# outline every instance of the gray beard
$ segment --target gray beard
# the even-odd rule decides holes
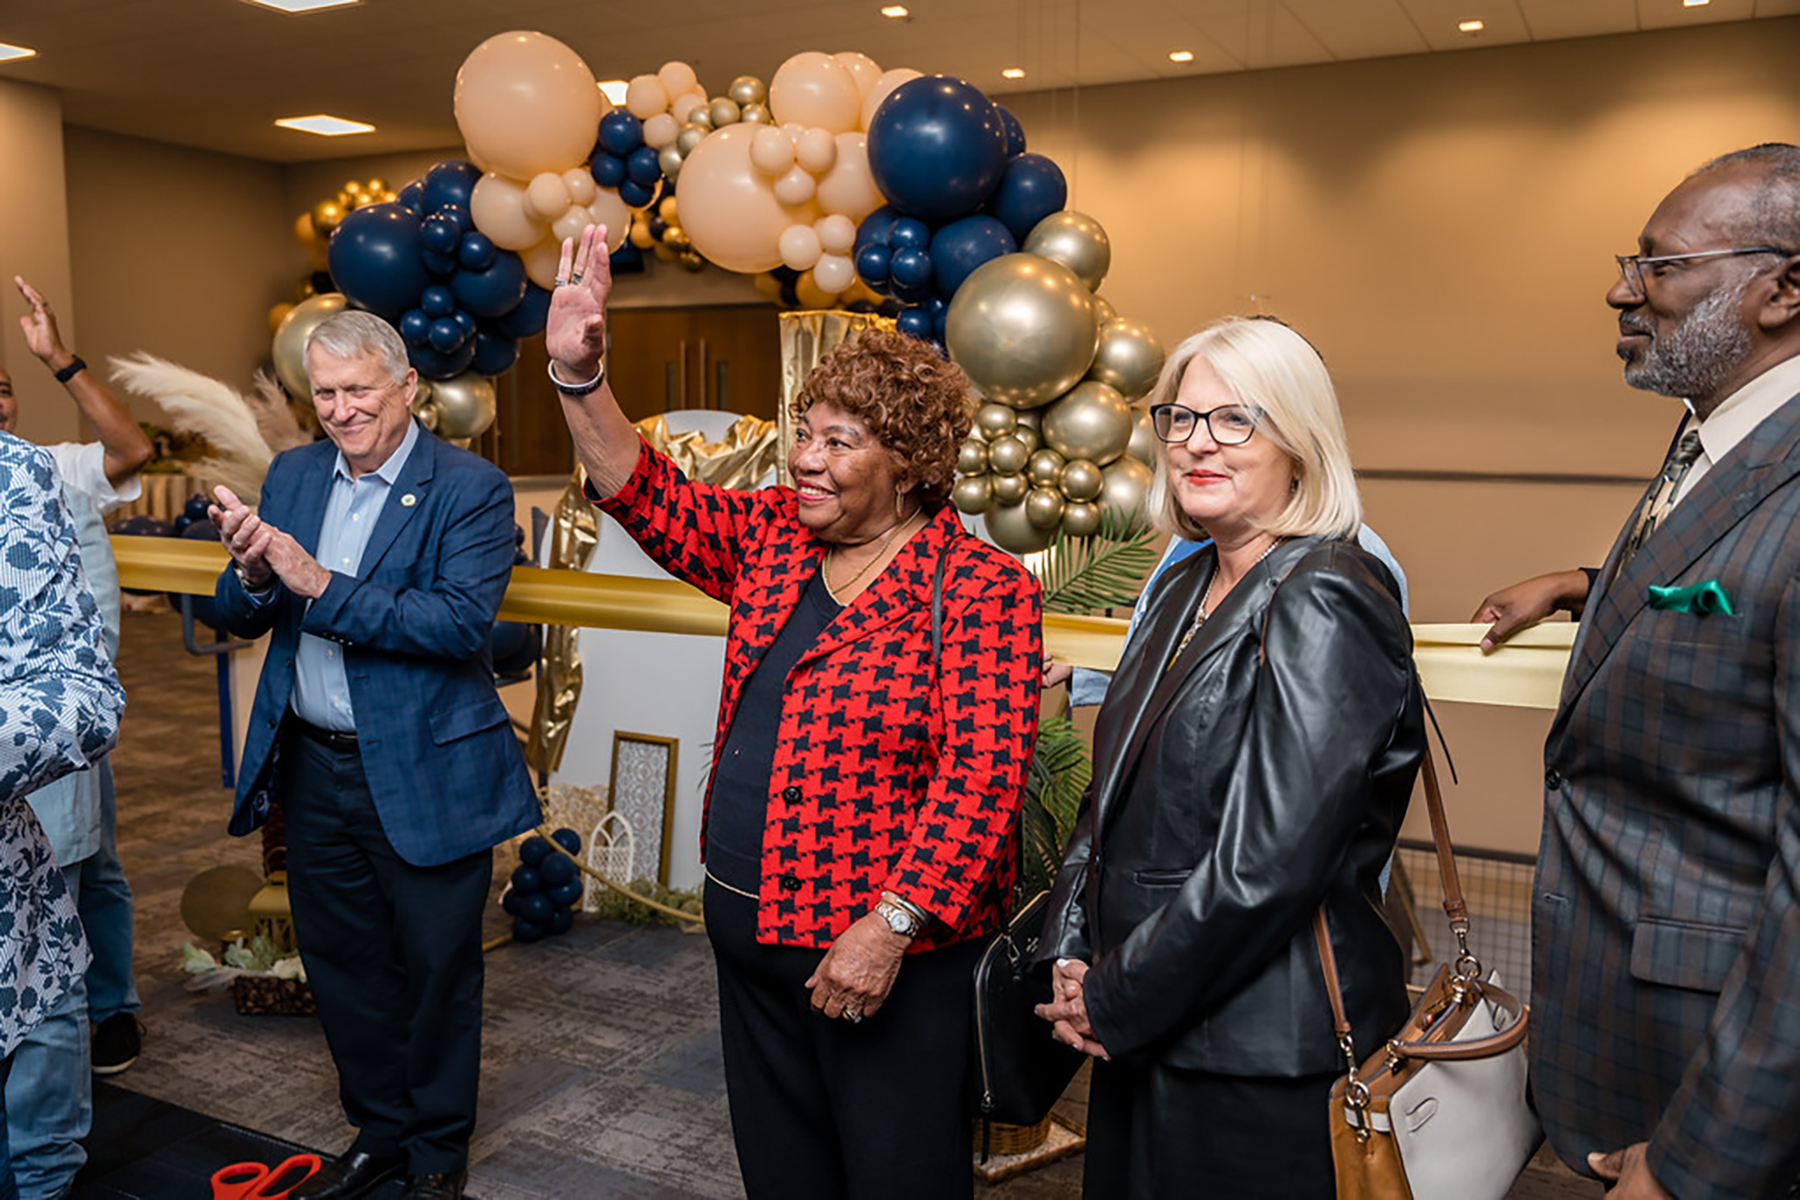
[[[1651,334],[1646,350],[1636,362],[1627,358],[1623,377],[1629,386],[1676,398],[1710,398],[1751,353],[1751,340],[1736,311],[1751,280],[1747,279],[1737,287],[1717,290],[1701,302],[1666,337],[1658,338],[1649,330],[1621,318],[1621,331]]]

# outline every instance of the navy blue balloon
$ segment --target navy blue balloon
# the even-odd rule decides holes
[[[615,108],[608,111],[599,121],[597,145],[608,153],[624,159],[644,144],[642,122],[626,108]]]
[[[512,935],[515,941],[523,943],[531,943],[541,940],[548,932],[547,923],[539,923],[530,921],[522,917],[517,917],[512,924]]]
[[[544,885],[539,869],[543,860],[541,858],[537,864],[521,865],[512,872],[510,882],[514,890],[523,894],[540,892]]]
[[[454,216],[446,213],[434,213],[421,221],[421,240],[427,249],[443,255],[454,255],[459,246],[463,231],[461,224]]]
[[[971,273],[986,262],[1017,250],[1016,240],[996,216],[975,215],[944,225],[934,236],[929,253],[938,295],[946,298],[953,295]]]
[[[439,351],[429,345],[408,347],[408,357],[411,364],[421,375],[431,379],[449,379],[466,371],[472,363],[475,350],[473,339],[467,339],[460,349],[447,353]]]
[[[522,865],[535,869],[555,851],[548,840],[540,836],[534,836],[525,840],[519,847],[518,855]]]
[[[552,903],[561,909],[565,910],[580,901],[584,887],[580,880],[574,880],[568,883],[551,888],[547,894]]]
[[[443,317],[433,321],[428,334],[428,341],[430,348],[447,355],[455,353],[470,339],[459,323],[450,317]]]
[[[177,515],[172,524],[173,534],[178,537],[185,537],[186,530],[193,525],[195,519],[185,514]]]
[[[536,923],[547,924],[555,910],[555,906],[547,894],[541,891],[527,893],[522,899],[520,905],[522,919]]]
[[[473,164],[462,160],[443,160],[431,167],[423,179],[424,212],[434,213],[445,208],[455,208],[465,210],[463,223],[467,226],[466,213],[475,185],[483,175]]]
[[[528,280],[522,259],[516,253],[496,254],[486,270],[460,270],[451,278],[450,289],[458,306],[478,317],[498,318],[512,311],[525,297]]]
[[[616,189],[627,179],[627,168],[625,158],[601,151],[590,158],[590,172],[599,186]]]
[[[150,514],[138,514],[119,521],[113,528],[112,533],[130,536],[170,536],[173,532],[171,524]]]
[[[459,308],[451,313],[450,319],[456,323],[465,338],[471,338],[475,336],[477,329],[477,323],[475,318],[465,310]]]
[[[397,195],[397,202],[422,217],[426,212],[423,180],[414,180],[403,187]]]
[[[944,344],[947,327],[947,321],[948,305],[932,309],[930,309],[932,321],[932,341],[940,345]]]
[[[546,932],[551,935],[560,935],[566,933],[573,925],[573,912],[567,907],[559,907],[554,910],[546,928]]]
[[[936,225],[976,211],[998,184],[1006,162],[1006,129],[995,105],[975,87],[961,80],[944,76],[925,76],[906,82],[892,92],[875,113],[868,130],[867,149],[872,178],[894,209]]]
[[[487,376],[499,375],[510,369],[516,363],[519,353],[519,345],[516,339],[482,329],[477,331],[474,342],[475,352],[470,369]]]
[[[454,255],[439,253],[428,249],[421,252],[421,258],[428,271],[435,276],[442,278],[452,275],[458,268],[458,261]]]
[[[658,150],[646,145],[635,150],[626,158],[627,174],[630,179],[648,187],[654,187],[660,180],[662,175]]]
[[[889,206],[884,204],[869,214],[859,223],[852,251],[853,255],[867,245],[876,244],[886,244],[892,226],[900,216]]]
[[[668,225],[659,215],[652,213],[649,218],[647,224],[652,238],[657,241],[661,241],[667,231]]]
[[[1061,169],[1048,157],[1034,153],[1024,153],[1009,161],[1003,179],[988,203],[988,208],[1006,227],[1017,242],[1023,242],[1035,226],[1047,217],[1063,209],[1067,201],[1067,182]]]
[[[431,317],[422,310],[415,308],[404,313],[399,320],[398,329],[404,339],[410,344],[423,344],[427,340],[431,324]]]
[[[582,839],[578,832],[570,828],[562,827],[555,830],[551,835],[552,839],[572,854],[579,854],[582,848]],[[518,533],[522,540],[523,534],[522,528]]]
[[[890,274],[891,251],[885,244],[871,243],[856,251],[854,262],[857,273],[867,285],[878,290],[887,285]]]
[[[520,915],[521,909],[522,897],[516,890],[508,889],[503,895],[501,901],[501,907],[507,915],[516,917]]]
[[[391,320],[407,309],[416,306],[430,278],[421,256],[422,247],[420,219],[410,210],[395,202],[360,207],[343,216],[328,246],[328,265],[334,283],[355,304]]]
[[[919,220],[907,217],[899,217],[892,223],[887,234],[886,243],[892,250],[913,249],[924,249],[930,246],[932,235],[931,227]]]
[[[455,295],[449,287],[442,285],[433,285],[424,289],[419,298],[419,306],[429,317],[438,318],[448,317],[456,308]]]
[[[1006,154],[1009,159],[1025,152],[1027,147],[1025,134],[1022,125],[1016,116],[1003,105],[995,105],[1004,127],[1006,140]]]
[[[655,199],[655,188],[640,183],[634,179],[628,178],[618,186],[619,197],[629,208],[640,209],[646,207]]]
[[[498,249],[489,237],[478,230],[467,230],[460,239],[457,252],[458,261],[462,267],[476,271],[485,271],[493,264],[498,254]]]
[[[903,306],[921,304],[932,296],[932,286],[928,277],[926,282],[918,284],[906,284],[894,279],[890,283],[889,294]]]
[[[182,514],[186,516],[191,520],[206,520],[211,501],[204,494],[197,494],[188,498],[183,507]]]
[[[546,327],[551,298],[550,291],[528,283],[524,297],[518,306],[500,318],[496,325],[496,330],[508,336],[520,339],[534,337],[543,333]]]
[[[566,884],[577,878],[578,870],[573,860],[560,852],[545,859],[539,870],[547,887],[552,888]]]
[[[910,289],[929,285],[933,278],[933,263],[930,251],[920,248],[895,249],[890,258],[889,275],[896,288]]]
[[[922,307],[912,307],[903,310],[896,319],[896,329],[901,333],[920,341],[930,341],[933,333],[933,322],[930,312]]]

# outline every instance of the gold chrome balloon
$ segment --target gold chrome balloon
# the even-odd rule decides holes
[[[727,97],[741,106],[764,104],[767,100],[768,94],[766,86],[758,77],[743,75],[734,79],[725,93]]]
[[[1039,426],[1020,421],[1015,427],[1011,436],[1021,442],[1026,446],[1028,453],[1035,453],[1042,445],[1042,438]]]
[[[1148,526],[1151,517],[1146,504],[1153,479],[1152,470],[1134,458],[1125,456],[1102,469],[1103,483],[1101,502],[1115,521],[1121,537],[1131,536]]]
[[[1011,433],[1018,423],[1015,411],[1005,404],[982,404],[977,410],[974,417],[974,427],[981,437],[991,440]]]
[[[1099,531],[1101,523],[1101,509],[1094,503],[1072,501],[1064,506],[1062,518],[1062,528],[1066,537],[1091,537]]]
[[[433,381],[432,399],[438,412],[438,434],[450,439],[478,436],[492,424],[496,413],[496,395],[491,379],[474,372],[466,372],[451,379]]]
[[[709,115],[714,129],[738,122],[741,118],[741,110],[739,105],[727,98],[721,97],[712,100],[709,107]]]
[[[1017,554],[1033,553],[1045,549],[1053,538],[1054,530],[1041,529],[1031,523],[1023,503],[992,507],[982,516],[988,532],[998,546]]]
[[[1064,457],[1053,449],[1044,448],[1036,451],[1029,458],[1025,472],[1027,479],[1037,488],[1058,488],[1065,461]]]
[[[313,206],[311,213],[314,226],[321,237],[329,237],[345,214],[345,206],[334,200],[322,200]]]
[[[683,127],[678,135],[674,145],[684,156],[692,151],[706,135],[709,130],[696,125],[689,124]]]
[[[1023,409],[1040,405],[1065,392],[1085,374],[1092,360],[1099,330],[1091,294],[1077,274],[1061,264],[1033,254],[1010,254],[989,261],[972,272],[952,298],[946,321],[946,344],[952,359],[962,367],[985,399]]]
[[[1115,320],[1102,326],[1094,359],[1087,376],[1113,387],[1129,402],[1146,396],[1158,379],[1164,362],[1164,351],[1159,339],[1147,325],[1129,320]]]
[[[1067,459],[1087,459],[1103,466],[1122,455],[1130,442],[1133,412],[1117,391],[1108,385],[1091,380],[1085,380],[1044,410],[1043,437],[1046,444]]]
[[[1154,469],[1158,458],[1164,451],[1162,441],[1155,436],[1147,406],[1134,406],[1132,410],[1134,420],[1131,438],[1127,448],[1127,454]]]
[[[1061,523],[1065,509],[1065,502],[1061,493],[1053,487],[1036,487],[1029,492],[1023,505],[1029,523],[1037,529],[1052,531]]]
[[[1030,231],[1021,247],[1022,251],[1055,261],[1067,267],[1079,277],[1090,292],[1098,289],[1110,266],[1110,240],[1101,225],[1091,217],[1071,209],[1047,216]]]
[[[1022,502],[1031,489],[1029,481],[1021,474],[990,475],[995,501],[1003,505],[1016,505]]]
[[[1018,475],[1025,469],[1031,450],[1016,434],[998,438],[988,444],[988,461],[991,468],[996,474],[1004,476]]]
[[[289,395],[296,399],[310,399],[313,390],[306,372],[304,355],[306,341],[314,329],[328,318],[344,310],[348,301],[342,293],[326,293],[305,298],[286,314],[275,332],[271,349],[271,355],[278,379]]]
[[[1119,318],[1114,306],[1103,297],[1096,295],[1095,302],[1102,326]]]
[[[1062,471],[1059,482],[1060,489],[1070,501],[1080,503],[1094,501],[1101,493],[1104,481],[1100,467],[1089,459],[1075,459],[1067,462]]]
[[[959,474],[965,476],[973,476],[985,474],[988,469],[989,458],[987,445],[979,440],[972,438],[963,442],[959,450],[957,468]]]
[[[958,479],[953,486],[951,496],[952,502],[959,511],[969,514],[977,514],[987,511],[993,502],[994,492],[991,475],[969,475]]]
[[[766,104],[757,103],[743,106],[739,119],[742,123],[755,124],[773,124],[773,118],[770,110]]]

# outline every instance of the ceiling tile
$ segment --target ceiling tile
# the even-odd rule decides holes
[[[1544,41],[1637,31],[1637,0],[1517,0],[1533,41]]]
[[[1640,27],[1648,30],[1749,19],[1754,15],[1754,0],[1712,0],[1704,6],[1685,7],[1681,0],[1637,0]]]
[[[1525,42],[1532,39],[1515,0],[1400,0],[1433,51],[1451,51]],[[1459,23],[1471,19],[1483,20],[1485,27],[1480,33],[1472,35],[1458,31]]]

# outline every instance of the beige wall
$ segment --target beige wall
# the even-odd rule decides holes
[[[13,377],[20,408],[16,433],[32,441],[51,442],[79,437],[79,416],[62,389],[29,352],[17,323],[27,307],[11,281],[20,274],[49,297],[66,333],[76,328],[74,307],[61,300],[70,293],[68,216],[65,196],[64,135],[60,102],[54,92],[34,86],[0,80],[0,146],[5,150],[6,168],[0,171],[0,361]]]

